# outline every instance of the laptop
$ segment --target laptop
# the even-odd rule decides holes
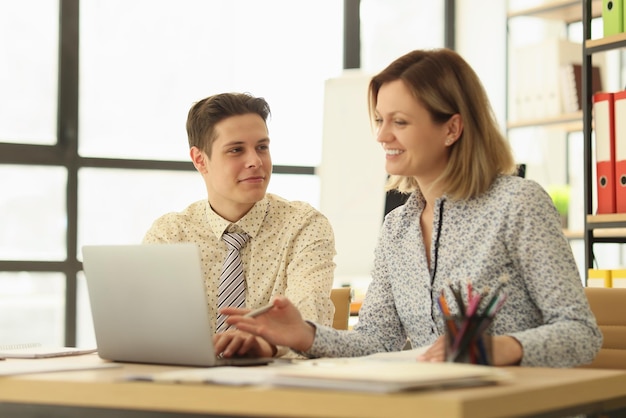
[[[196,244],[188,243],[171,244],[111,245],[88,245],[83,247],[83,266],[91,307],[98,354],[103,359],[112,361],[204,367],[221,366],[242,366],[266,364],[274,360],[270,358],[219,358],[214,351],[213,339],[214,331],[210,318],[199,250]]]

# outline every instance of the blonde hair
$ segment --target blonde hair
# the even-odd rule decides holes
[[[450,147],[450,157],[446,168],[436,182],[443,185],[444,192],[452,199],[468,199],[482,194],[488,189],[499,174],[513,174],[516,169],[513,157],[508,143],[500,131],[486,93],[477,75],[465,60],[454,51],[447,49],[435,49],[431,50],[415,50],[397,59],[373,78],[369,84],[368,95],[370,116],[375,115],[378,92],[383,84],[401,79],[413,95],[429,112],[434,123],[445,123],[455,114],[460,114],[463,122],[463,132],[456,142]],[[388,178],[387,189],[406,193],[420,189],[415,177],[395,176]]]

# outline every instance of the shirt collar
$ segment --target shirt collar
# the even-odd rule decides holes
[[[207,199],[206,202],[206,215],[209,226],[217,238],[221,239],[224,232],[243,232],[254,238],[258,233],[265,217],[269,209],[270,202],[267,196],[254,205],[239,221],[232,223],[219,215],[212,209]]]
[[[407,208],[415,209],[419,208],[420,214],[426,204],[426,200],[421,190],[418,188],[410,194],[405,203]],[[449,201],[448,196],[449,195],[445,194],[436,199],[435,206],[439,207],[442,201]]]

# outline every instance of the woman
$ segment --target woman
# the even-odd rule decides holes
[[[588,305],[570,247],[561,230],[559,216],[549,196],[536,182],[516,176],[513,157],[506,141],[500,132],[482,84],[473,70],[457,53],[446,49],[413,51],[397,59],[371,80],[369,87],[370,112],[377,125],[377,139],[386,154],[386,170],[391,175],[388,188],[411,193],[406,203],[386,216],[377,246],[371,282],[359,314],[359,321],[352,331],[341,331],[304,321],[295,307],[284,297],[275,298],[271,311],[254,318],[241,316],[246,310],[226,308],[229,322],[241,330],[260,336],[274,344],[287,346],[310,357],[362,356],[378,352],[402,350],[408,338],[413,347],[431,346],[419,359],[430,361],[444,361],[444,321],[436,299],[443,293],[452,300],[451,288],[465,288],[469,280],[477,292],[491,293],[500,287],[507,298],[490,327],[494,365],[569,367],[591,362],[601,346],[602,336]],[[231,355],[239,347],[219,347]],[[451,304],[452,315],[459,312],[455,305]]]

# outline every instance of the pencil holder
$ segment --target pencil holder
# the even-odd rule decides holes
[[[446,362],[451,362],[484,365],[492,365],[492,346],[491,335],[487,333],[487,329],[492,319],[484,316],[475,316],[469,317],[453,316],[451,317],[445,317],[446,325],[445,344],[446,342]]]

